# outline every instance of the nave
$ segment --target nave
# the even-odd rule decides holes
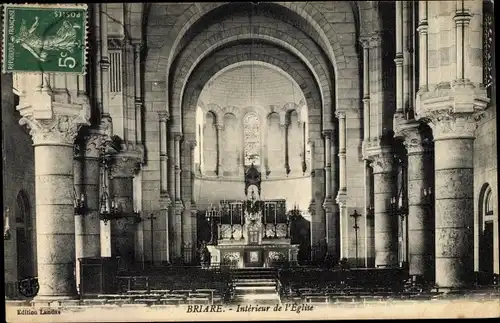
[[[135,272],[120,273],[107,277],[110,281],[105,290],[98,290],[91,286],[82,292],[80,299],[63,301],[7,300],[8,304],[18,306],[46,306],[70,308],[75,307],[141,307],[146,306],[158,308],[183,305],[226,305],[247,304],[258,305],[295,304],[353,306],[366,306],[403,301],[419,303],[429,301],[444,300],[494,300],[500,298],[500,288],[497,280],[491,285],[477,285],[470,289],[460,289],[441,291],[434,286],[425,285],[408,278],[408,270],[398,269],[376,269],[348,268],[339,265],[332,268],[322,268],[307,266],[298,267],[237,269],[229,266],[221,265],[216,268],[206,269],[199,266],[175,266],[148,268]]]

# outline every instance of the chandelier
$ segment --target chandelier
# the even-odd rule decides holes
[[[9,210],[7,207],[6,214],[4,217],[4,240],[10,240],[11,238],[10,228],[9,221],[9,216],[8,214]]]
[[[128,212],[124,211],[122,205],[116,201],[116,199],[110,196],[108,192],[107,179],[108,165],[108,161],[106,157],[101,157],[101,163],[102,167],[101,168],[102,180],[101,178],[102,187],[101,185],[102,194],[100,198],[99,211],[100,219],[104,222],[105,226],[109,220],[116,220],[126,218],[132,218],[136,224],[142,221],[139,210],[135,210],[132,212]]]
[[[77,215],[86,215],[88,211],[86,204],[87,204],[86,201],[85,194],[83,193],[80,194],[80,196],[79,198],[74,187],[73,195],[74,197],[74,214]]]

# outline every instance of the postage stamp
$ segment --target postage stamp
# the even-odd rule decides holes
[[[87,22],[87,4],[70,4],[66,5],[52,4],[4,4],[3,50],[2,57],[3,72],[27,72],[34,73],[43,72],[84,74],[86,66]]]

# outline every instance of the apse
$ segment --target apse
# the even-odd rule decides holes
[[[198,101],[196,117],[197,140],[200,144],[195,147],[195,159],[194,199],[198,207],[202,208],[226,199],[245,199],[244,188],[244,175],[248,167],[255,166],[263,176],[261,198],[266,199],[286,199],[289,210],[295,206],[303,210],[307,209],[311,200],[311,179],[310,158],[308,146],[308,108],[302,91],[296,82],[284,71],[268,63],[253,61],[247,61],[231,65],[218,72],[205,84]]]

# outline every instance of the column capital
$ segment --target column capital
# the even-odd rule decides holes
[[[173,136],[175,141],[181,141],[183,137],[183,134],[180,132],[176,132],[172,133]]]
[[[392,153],[386,152],[381,152],[380,154],[372,156],[371,157],[370,167],[374,168],[373,169],[373,174],[382,173],[388,173],[392,171],[393,170],[394,160],[394,156]]]
[[[339,191],[336,198],[337,205],[338,203],[340,207],[345,207],[347,204],[348,196],[346,191]]]
[[[380,32],[377,32],[373,34],[369,37],[369,43],[371,48],[380,47],[382,43],[382,36]]]
[[[184,211],[185,207],[185,206],[182,200],[178,199],[179,200],[176,200],[174,204],[175,210],[175,211],[177,214],[181,214]]]
[[[224,125],[221,123],[217,123],[213,126],[215,126],[215,128],[219,130],[219,131],[224,129]]]
[[[191,151],[194,150],[197,145],[197,141],[195,140],[188,140],[190,141],[186,141],[187,148],[188,146]]]
[[[163,110],[158,112],[159,121],[162,122],[167,122],[169,120],[170,116],[169,112],[165,110]]]
[[[447,110],[441,110],[439,111],[435,111],[427,117],[430,122],[430,125],[433,130],[435,140],[449,139],[466,138],[470,139],[475,138],[475,131],[478,125],[478,121],[482,118],[483,114],[482,113],[468,114],[461,114],[453,113]]]
[[[92,158],[99,158],[108,145],[112,143],[111,138],[105,133],[99,130],[92,129],[84,135],[82,139],[83,157]]]
[[[142,160],[141,156],[139,152],[131,151],[123,151],[125,152],[120,152],[111,156],[109,162],[109,178],[119,178],[134,177],[137,172],[140,168]]]
[[[415,117],[417,120],[421,119],[429,123],[433,131],[435,140],[457,138],[473,138],[475,130],[477,126],[476,122],[482,118],[490,100],[487,96],[486,90],[482,87],[477,87],[467,80],[457,80],[450,86],[443,88],[437,88],[433,91],[421,92],[417,93],[416,106],[416,113]]]
[[[359,38],[359,42],[363,48],[364,50],[368,50],[370,47],[370,37],[366,36],[363,36]]]
[[[160,206],[159,205],[160,210],[168,210],[172,203],[170,196],[166,193],[160,196],[159,202]]]
[[[326,196],[324,200],[322,206],[326,213],[332,213],[334,208],[333,207],[333,202],[332,196]]]
[[[37,118],[32,114],[24,114],[19,121],[20,125],[28,127],[34,145],[73,145],[81,126],[90,124],[89,117],[84,112],[80,114],[53,114],[50,119],[42,119]]]
[[[409,155],[411,154],[422,153],[426,150],[431,140],[423,134],[421,133],[420,128],[420,123],[415,122],[407,125],[402,125],[398,130],[398,135],[404,139],[403,143]]]
[[[458,10],[457,10],[453,19],[457,25],[462,24],[469,24],[469,23],[472,18],[472,16],[469,10],[467,9],[460,9]]]
[[[335,113],[336,118],[341,119],[345,119],[346,117],[346,111],[344,110],[336,110]]]
[[[322,134],[325,139],[331,139],[333,131],[334,130],[328,129],[324,130],[323,129]]]
[[[67,77],[76,82],[70,84],[67,88],[57,88],[55,84],[51,84],[52,74],[23,74],[13,73],[17,81],[16,87],[22,93],[19,98],[19,104],[16,108],[19,112],[21,116],[20,125],[29,127],[30,132],[34,145],[73,145],[76,137],[81,126],[90,124],[90,105],[88,96],[78,84],[76,75]],[[57,75],[53,75],[54,79],[62,81],[63,76]]]

